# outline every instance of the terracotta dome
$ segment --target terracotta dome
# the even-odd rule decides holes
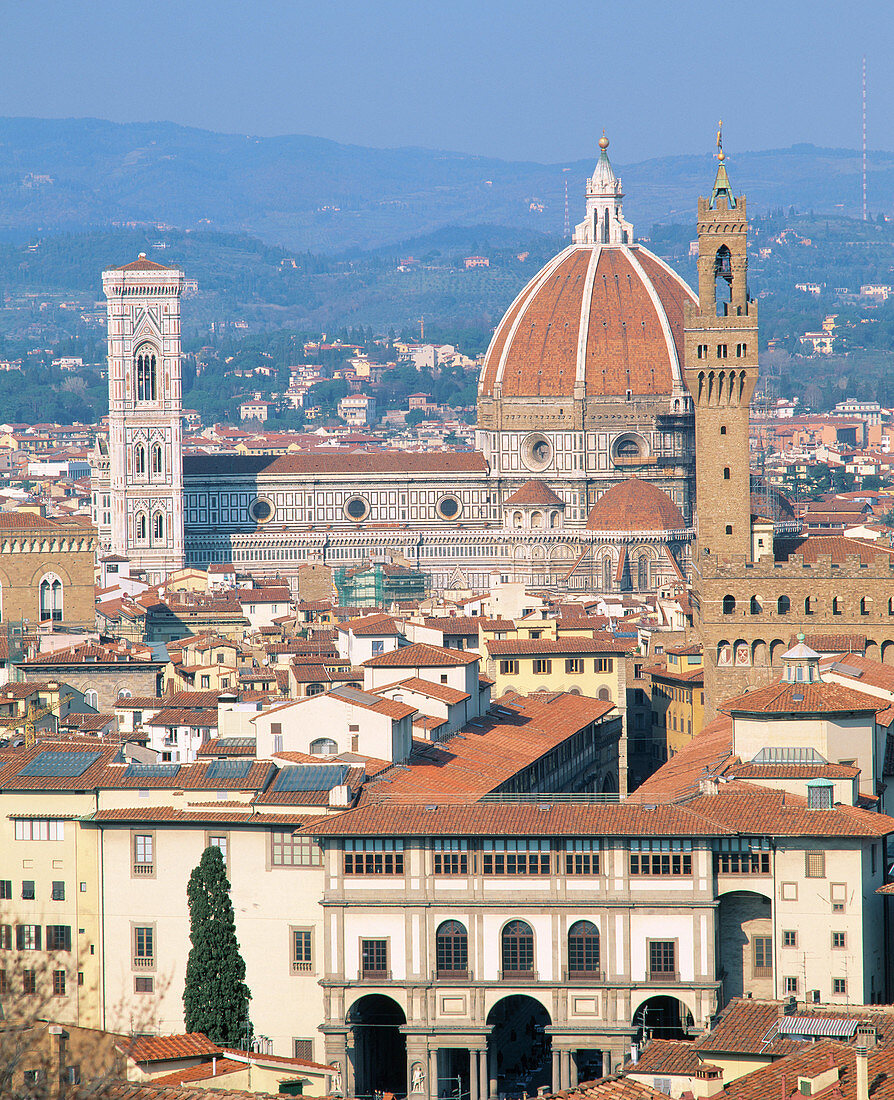
[[[680,509],[666,493],[652,484],[633,477],[613,487],[603,495],[589,512],[586,525],[587,530],[616,532],[639,531],[659,532],[686,530],[688,526]]]
[[[479,388],[480,397],[594,397],[670,395],[682,391],[683,331],[684,302],[697,302],[690,288],[664,262],[640,245],[582,243],[569,246],[555,257],[529,282],[498,325],[486,355]]]

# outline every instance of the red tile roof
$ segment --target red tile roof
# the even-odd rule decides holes
[[[490,397],[499,381],[503,397],[574,396],[582,316],[587,326],[584,348],[584,381],[586,394],[600,396],[623,395],[627,389],[636,394],[670,394],[683,356],[683,302],[694,300],[689,289],[642,246],[624,250],[572,244],[531,280],[504,316],[493,337],[485,359],[480,386],[480,395]],[[592,257],[596,265],[592,281],[586,277]],[[629,316],[638,318],[636,326],[623,323]],[[665,334],[667,327],[672,335],[670,347]],[[589,300],[583,297],[589,287]]]
[[[470,698],[468,693],[443,684],[436,684],[421,678],[413,677],[374,689],[376,694],[400,688],[438,700],[450,705],[454,705]]]
[[[545,755],[591,723],[615,716],[613,704],[571,694],[539,692],[531,696],[513,698],[511,707],[500,701],[500,718],[492,714],[470,722],[456,735],[444,742],[415,741],[409,767],[395,767],[364,789],[363,798],[427,797],[441,794],[479,796],[497,789],[514,775]]]
[[[537,479],[531,479],[503,501],[504,506],[521,505],[553,507],[564,507],[565,501],[554,492],[544,481]]]
[[[698,791],[700,779],[713,772],[730,757],[732,750],[732,721],[727,715],[721,715],[694,737],[628,796],[628,800],[641,801],[669,800],[685,797]]]
[[[373,657],[362,663],[367,667],[421,668],[430,667],[456,667],[468,665],[477,662],[480,658],[479,654],[466,651],[461,651],[434,646],[424,643],[414,643],[407,646],[399,647],[395,650]]]
[[[692,1041],[677,1041],[652,1038],[640,1052],[636,1063],[628,1062],[625,1067],[625,1073],[650,1074],[661,1076],[671,1076],[675,1075],[694,1076],[696,1072],[703,1064],[697,1053]]]
[[[173,271],[178,270],[147,259],[145,253],[140,253],[138,259],[129,263],[114,268],[111,270],[122,271]]]
[[[672,531],[685,530],[688,526],[679,508],[664,491],[648,482],[632,476],[608,490],[591,509],[587,519],[586,529],[596,531]]]
[[[487,640],[485,644],[489,657],[499,657],[511,655],[528,655],[555,654],[559,655],[596,654],[615,654],[628,653],[634,644],[629,640],[621,640],[609,635],[598,635],[594,637],[582,636],[566,636],[556,639],[545,638],[535,639],[502,639]]]
[[[123,1041],[120,1045],[132,1059],[138,1062],[165,1061],[180,1058],[198,1057],[220,1053],[220,1046],[201,1033],[185,1033],[165,1036],[143,1036]]]
[[[334,454],[317,452],[294,453],[276,456],[243,455],[231,453],[211,455],[184,455],[184,475],[187,479],[216,473],[227,474],[304,475],[327,474],[454,474],[458,473],[485,474],[488,468],[484,456],[477,452],[450,452],[411,453],[399,451],[382,451]]]
[[[719,709],[727,714],[819,714],[865,712],[877,712],[885,709],[885,704],[869,695],[834,683],[777,683],[746,693],[723,702]]]

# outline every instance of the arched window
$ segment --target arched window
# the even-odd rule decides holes
[[[648,561],[647,556],[643,555],[639,557],[637,564],[637,585],[639,591],[644,591],[648,589]]]
[[[140,442],[134,449],[134,470],[137,475],[145,474],[146,466],[146,455],[144,446]]]
[[[98,692],[94,689],[89,689],[84,692],[85,703],[95,710],[98,710]]]
[[[513,515],[513,526],[516,528],[521,528],[523,521],[522,513],[520,511],[516,511]]]
[[[559,519],[559,515],[558,511],[554,511],[550,513],[550,527],[554,528],[558,526]]]
[[[132,694],[131,690],[126,688],[121,688],[117,693],[117,700],[123,700],[132,698]]]
[[[153,539],[157,542],[163,540],[164,536],[164,515],[160,512],[156,512],[153,518]]]
[[[568,934],[568,966],[569,978],[596,976],[600,969],[600,944],[598,928],[590,921],[578,921],[570,927]]]
[[[61,580],[54,574],[48,574],[41,581],[39,587],[39,614],[41,622],[49,621],[54,622],[63,621],[63,586]]]
[[[833,597],[832,604],[832,615],[842,615],[842,601],[837,597]]]
[[[777,615],[785,615],[789,613],[791,605],[789,596],[781,595],[777,601]]]
[[[805,615],[811,615],[814,613],[816,605],[816,598],[809,596],[805,598],[804,605],[804,611]]]
[[[524,921],[510,921],[503,929],[501,936],[501,957],[503,974],[534,974],[534,938],[532,928]]]
[[[137,514],[135,526],[136,534],[136,539],[140,541],[145,541],[147,534],[147,517],[145,512],[141,512]]]
[[[338,745],[333,739],[327,738],[319,738],[310,743],[309,749],[311,755],[336,755],[338,751]]]
[[[723,597],[722,606],[722,613],[725,615],[731,615],[735,610],[736,602],[734,596],[728,594]]]
[[[468,971],[468,934],[466,928],[459,921],[449,920],[439,926],[436,933],[436,965],[439,977],[462,974]]]
[[[597,697],[600,701],[609,702],[611,701],[611,695],[610,690],[606,687],[602,687],[598,689]]]
[[[308,683],[305,693],[308,697],[318,695],[323,693],[325,689],[323,683]]]
[[[603,587],[605,591],[610,591],[612,583],[612,563],[610,558],[607,557],[603,559]]]
[[[763,609],[759,597],[753,595],[750,599],[749,612],[752,615],[756,615],[761,614]]]
[[[143,345],[136,351],[134,367],[136,400],[142,402],[156,401],[157,397],[157,365],[155,349],[148,345]]]
[[[860,601],[859,612],[862,617],[870,614],[872,599],[863,596]]]
[[[157,443],[152,446],[151,459],[151,469],[153,474],[161,474],[163,471],[163,454],[161,446]]]
[[[731,476],[731,472],[729,467],[725,467],[723,470],[723,480],[730,480]]]

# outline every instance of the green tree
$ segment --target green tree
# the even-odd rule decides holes
[[[250,1030],[248,1011],[251,994],[244,980],[246,970],[237,939],[229,883],[222,854],[217,846],[209,846],[192,872],[187,887],[187,897],[190,914],[190,932],[191,948],[188,959],[183,997],[187,1032],[203,1032],[213,1041],[223,1045],[236,1046]]]

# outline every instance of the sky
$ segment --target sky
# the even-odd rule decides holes
[[[368,146],[422,146],[510,159],[557,163],[589,157],[604,126],[619,163],[711,149],[722,117],[726,149],[758,150],[804,143],[856,149],[860,141],[860,65],[867,58],[869,147],[894,149],[894,4],[889,0],[611,0],[203,0],[8,0],[2,5],[3,61],[0,71],[0,115],[43,117],[95,117],[119,121],[169,121],[213,130],[262,136],[300,133]]]

